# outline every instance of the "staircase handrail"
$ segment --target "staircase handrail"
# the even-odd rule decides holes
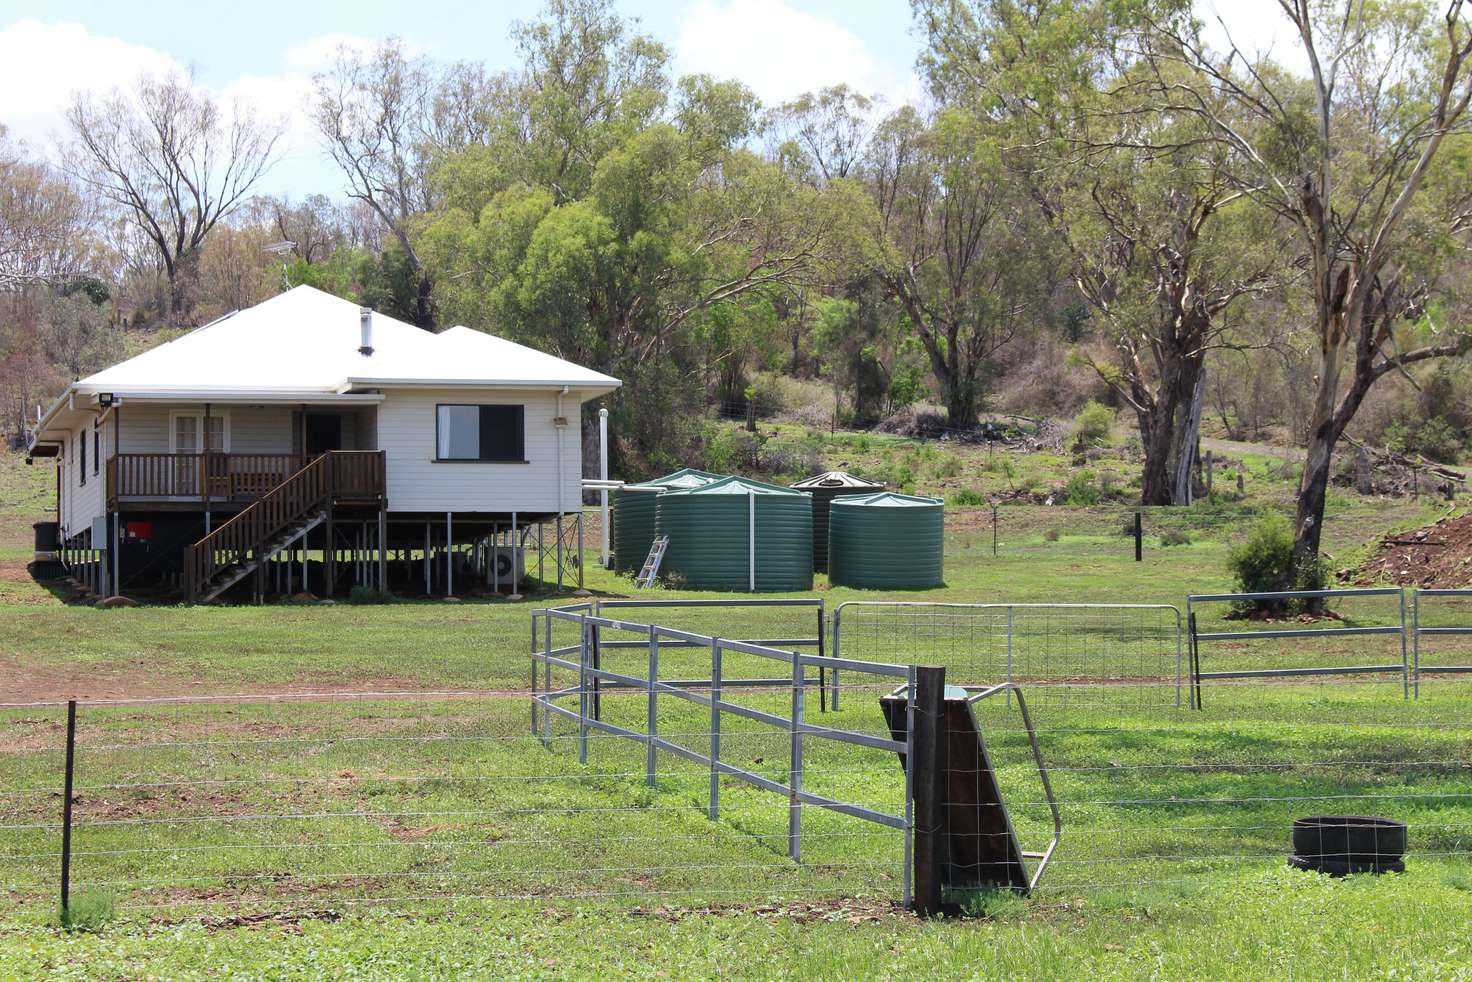
[[[258,557],[270,537],[327,501],[332,489],[332,454],[324,453],[314,458],[269,491],[186,549],[184,573],[192,603],[220,569],[243,562],[253,554]]]

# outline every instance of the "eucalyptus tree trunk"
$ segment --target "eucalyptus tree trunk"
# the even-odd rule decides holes
[[[1196,364],[1194,369],[1195,380],[1189,398],[1178,406],[1170,457],[1170,467],[1172,475],[1172,504],[1190,505],[1194,497],[1194,479],[1198,471],[1200,430],[1207,374],[1204,364]]]

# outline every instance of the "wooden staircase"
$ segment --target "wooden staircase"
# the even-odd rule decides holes
[[[374,501],[383,507],[384,463],[382,452],[334,451],[317,456],[185,551],[184,576],[190,603],[205,603],[216,598],[329,519],[334,504],[345,499],[357,502]]]

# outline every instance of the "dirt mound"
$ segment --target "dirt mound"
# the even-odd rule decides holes
[[[1390,581],[1400,585],[1427,588],[1458,588],[1472,586],[1472,513],[1442,519],[1423,529],[1387,537],[1369,561],[1360,569],[1340,577],[1361,585]]]

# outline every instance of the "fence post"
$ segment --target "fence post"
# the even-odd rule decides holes
[[[719,802],[719,776],[720,730],[721,713],[720,709],[722,673],[721,662],[721,647],[719,638],[712,638],[711,643],[712,668],[711,673],[711,684],[710,782],[709,820],[718,820]]]
[[[1014,608],[1010,603],[1007,607],[1006,662],[1006,682],[1014,682],[1013,673],[1014,614]],[[1007,707],[1011,708],[1011,690],[1006,693]]]
[[[1420,634],[1419,616],[1420,598],[1420,589],[1413,589],[1412,622],[1412,640],[1414,683],[1414,697],[1419,700],[1420,666],[1419,648]]]
[[[63,926],[67,923],[69,912],[71,841],[73,802],[73,785],[75,753],[76,700],[68,700],[65,758],[61,858],[60,899],[60,909]]]
[[[1142,562],[1142,513],[1137,510],[1134,514],[1134,532],[1135,562]]]
[[[1410,691],[1410,666],[1407,635],[1406,604],[1404,587],[1399,593],[1400,632],[1403,678],[1403,698],[1409,700],[1411,696]]]
[[[1186,615],[1186,627],[1189,658],[1191,662],[1191,700],[1197,710],[1201,709],[1201,650],[1195,635],[1195,610]]]
[[[799,797],[802,787],[803,749],[804,751],[802,732],[805,689],[805,670],[798,652],[791,653],[792,661],[792,687],[790,735],[789,806],[789,855],[793,862],[801,862],[801,802]]]
[[[835,609],[833,615],[833,631],[832,636],[833,654],[836,659],[842,657],[841,642],[841,614],[843,605],[839,604]],[[840,708],[839,669],[835,667],[831,670],[832,686],[830,703],[834,712],[838,712]]]
[[[540,722],[538,716],[538,661],[537,657],[538,613],[533,611],[531,617],[531,691],[532,695],[531,706],[531,732],[533,736],[540,736]]]
[[[595,624],[590,628],[591,642],[591,664],[593,669],[597,670],[601,669],[601,634],[599,625]],[[592,678],[591,688],[592,692],[592,719],[601,721],[601,678],[595,673]]]
[[[1182,700],[1182,624],[1180,611],[1176,608],[1172,608],[1174,616],[1176,659],[1176,708],[1180,708]]]
[[[914,759],[915,747],[915,724],[916,666],[908,665],[905,690],[906,696],[906,713],[904,771],[904,810],[905,826],[902,838],[902,905],[906,910],[912,907],[914,816],[914,769],[911,763]]]
[[[651,625],[649,629],[647,699],[646,784],[653,789],[656,785],[657,697],[656,683],[658,671],[659,644],[656,628]]]
[[[550,660],[553,645],[553,618],[549,613],[544,620],[545,650]],[[550,748],[552,735],[552,712],[549,710],[543,713],[543,739],[544,745]],[[552,666],[549,659],[543,665],[543,688],[549,695],[549,704],[552,688]]]
[[[943,821],[946,793],[946,747],[942,729],[945,670],[943,666],[917,666],[910,701],[910,750],[907,762],[912,782],[914,841],[914,910],[921,916],[939,915],[942,905],[942,867],[944,863]]]
[[[589,643],[590,627],[584,619],[580,637],[579,678],[579,764],[587,764],[587,744],[589,709],[588,670],[589,664]]]
[[[817,651],[819,658],[823,658],[825,654],[825,608],[821,601],[817,609]],[[827,713],[826,669],[820,665],[819,674],[820,713]]]

